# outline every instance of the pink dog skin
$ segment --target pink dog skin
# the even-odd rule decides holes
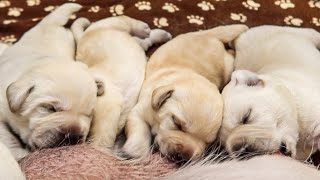
[[[27,179],[39,179],[43,180],[52,179],[66,179],[70,180],[75,179],[90,179],[99,180],[114,179],[118,180],[137,179],[150,179],[162,176],[178,168],[176,165],[167,161],[158,154],[154,154],[144,160],[135,161],[131,160],[122,160],[108,153],[97,150],[87,145],[76,145],[74,146],[68,146],[51,149],[45,149],[35,152],[23,159],[20,163],[22,169],[26,175]]]

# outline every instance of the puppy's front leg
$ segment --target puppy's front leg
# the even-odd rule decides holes
[[[90,132],[89,141],[92,145],[100,147],[113,148],[116,138],[119,132],[119,121],[121,113],[122,107],[122,97],[119,93],[113,92],[115,93],[107,93],[100,97],[98,97],[97,103],[95,108],[95,112]]]
[[[164,43],[168,41],[172,38],[171,34],[161,29],[152,29],[150,35],[148,38],[142,39],[138,37],[134,37],[135,39],[144,50],[146,51],[152,46],[155,44],[157,44]]]
[[[127,139],[123,147],[123,152],[131,157],[136,158],[142,157],[148,153],[150,149],[151,141],[151,134],[149,126],[138,114],[136,110],[137,106],[131,111],[131,112],[128,117],[128,120],[125,129],[125,131]]]
[[[13,158],[12,154],[8,148],[0,141],[0,160],[1,158],[0,165],[0,179],[11,179],[20,180],[24,180],[26,179],[21,170],[17,161]]]
[[[12,154],[14,156],[15,160],[19,161],[20,160],[29,154],[29,151],[23,147],[17,138],[11,133],[10,132],[4,122],[0,122],[0,141],[5,144]]]

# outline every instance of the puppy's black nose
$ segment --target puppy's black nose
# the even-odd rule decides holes
[[[178,152],[179,153],[175,153],[171,154],[168,156],[169,160],[173,161],[174,162],[183,162],[187,161],[187,160],[183,154]]]
[[[279,148],[280,153],[281,153],[286,156],[292,156],[292,152],[287,148],[286,143],[282,142]]]
[[[82,134],[74,133],[59,133],[59,142],[58,146],[74,145],[82,143],[83,139],[83,135]]]
[[[66,137],[68,137],[68,141],[70,142],[70,145],[74,145],[77,144],[82,143],[83,137],[83,135],[81,134],[70,134]]]
[[[152,151],[155,152],[159,151],[159,144],[156,142],[154,142],[153,146]]]
[[[83,134],[79,126],[70,126],[62,128],[61,127],[61,131],[59,133],[59,138],[62,139],[60,142],[59,146],[72,145],[78,144],[82,143],[83,139]]]

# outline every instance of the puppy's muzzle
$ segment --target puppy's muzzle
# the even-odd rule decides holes
[[[82,143],[84,139],[84,136],[82,132],[81,133],[81,128],[78,126],[71,126],[62,128],[61,129],[58,134],[59,144],[56,145],[58,146],[73,145]]]

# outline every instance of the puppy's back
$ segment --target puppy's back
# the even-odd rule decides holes
[[[252,28],[239,36],[235,43],[236,54],[235,69],[245,69],[257,72],[263,68],[267,70],[267,66],[272,65],[271,69],[278,67],[284,68],[285,67],[299,66],[304,65],[302,60],[313,61],[314,57],[319,54],[315,47],[320,46],[320,34],[316,31],[312,29],[274,26],[270,25],[261,26]]]
[[[223,43],[228,43],[232,41],[242,33],[248,29],[248,27],[244,25],[230,25],[228,26],[220,26],[212,29],[184,34],[178,36],[160,47],[151,57],[147,66],[146,75],[147,77],[159,70],[169,68],[186,69],[191,70],[203,76],[215,84],[220,88],[225,82],[229,75],[226,70],[234,67],[226,67],[228,66],[225,61],[226,58],[230,59],[230,55],[226,50]]]

